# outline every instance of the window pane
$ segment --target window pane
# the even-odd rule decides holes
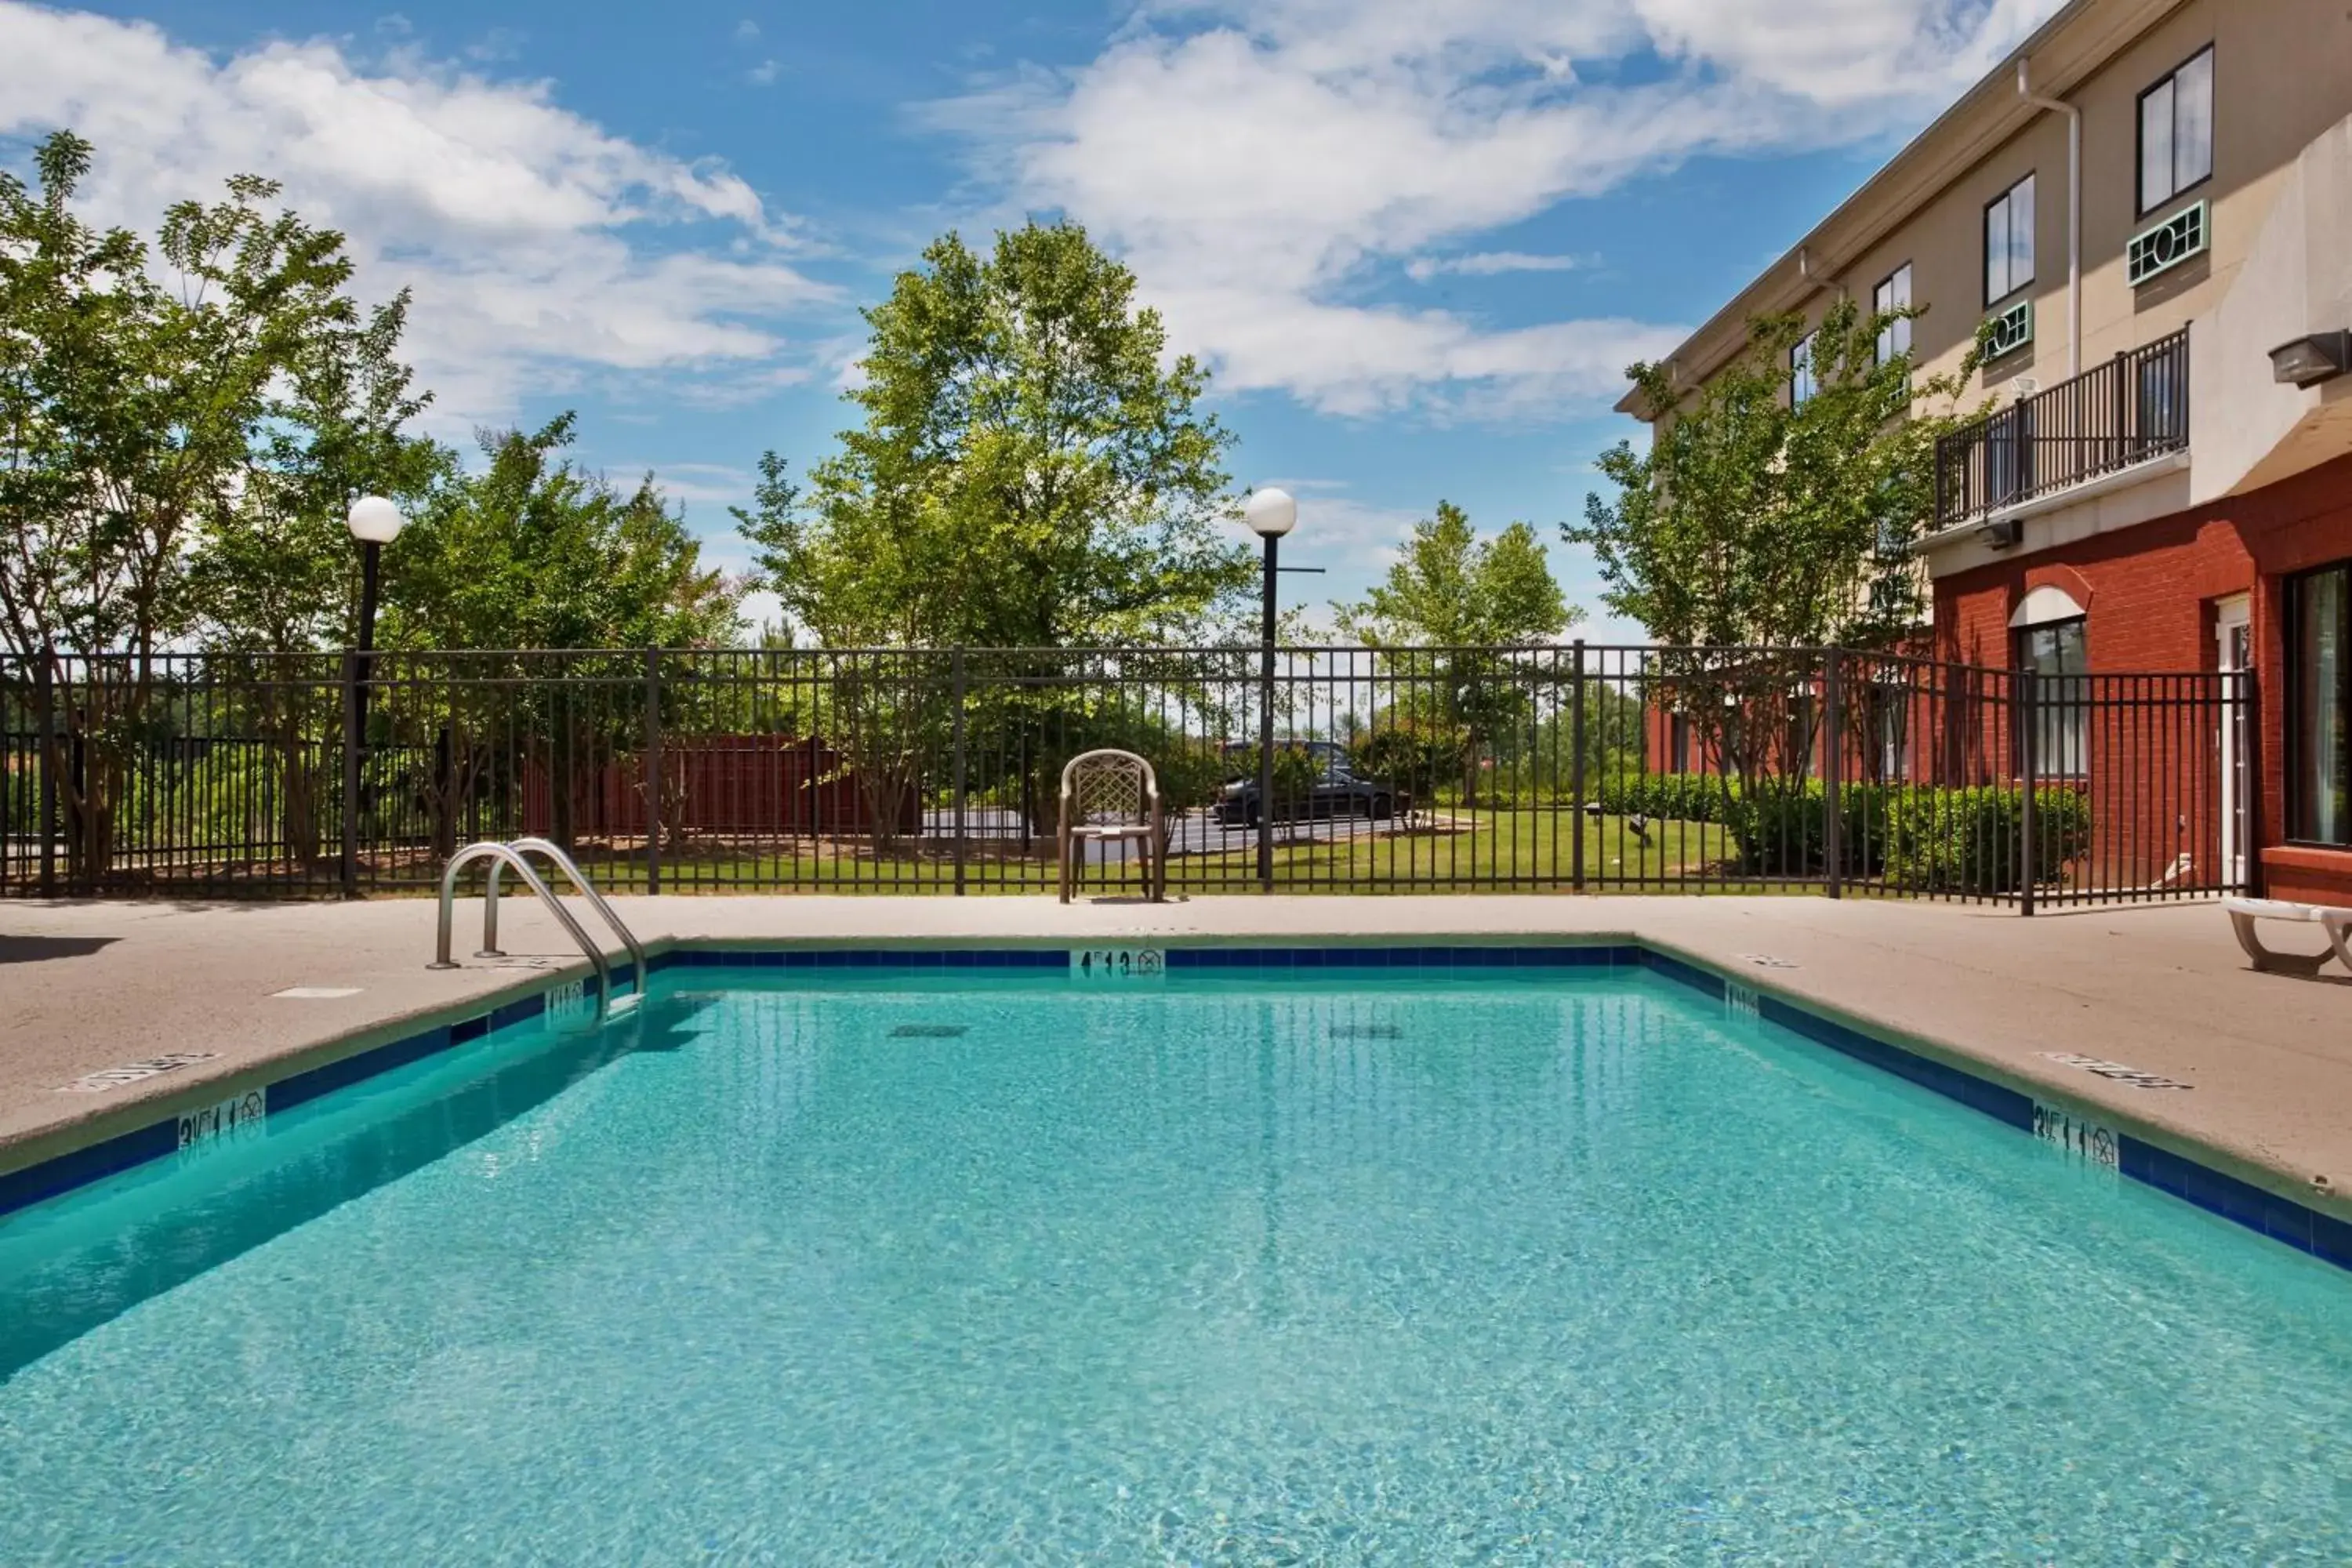
[[[1905,263],[1878,286],[1874,294],[1874,310],[1877,313],[1889,313],[1908,308],[1911,302],[1911,267]],[[1877,344],[1877,361],[1882,363],[1910,351],[1912,341],[1912,323],[1908,319],[1891,322],[1880,332]]]
[[[1989,305],[2010,291],[2008,278],[2010,237],[2008,204],[2005,197],[1987,208],[1985,222],[1986,301]]]
[[[2212,100],[2212,54],[2210,48],[2176,73],[2170,94],[2174,103],[2172,118],[2172,186],[2177,191],[2207,177],[2211,172],[2213,105]]]
[[[2340,845],[2352,839],[2352,774],[2347,772],[2347,718],[2345,700],[2345,626],[2347,571],[2341,568],[2304,577],[2295,584],[2295,648],[2291,675],[2295,770],[2291,807],[2295,838]]]
[[[1876,782],[1898,782],[1907,779],[1910,770],[1910,750],[1908,730],[1909,691],[1904,683],[1899,681],[1877,683],[1872,689],[1872,701],[1875,713],[1875,734],[1877,742]]]
[[[2035,695],[2040,718],[2036,729],[2036,775],[2041,777],[2082,775],[2085,771],[2085,738],[2088,700],[2087,660],[2084,622],[2079,619],[2030,628],[2023,634],[2023,663],[2039,677]]]
[[[2009,285],[2011,289],[2021,287],[2032,279],[2035,274],[2034,237],[2034,178],[2030,174],[2012,189],[2010,196],[2011,264]]]
[[[2141,153],[2139,206],[2144,210],[2168,198],[2178,186],[2173,178],[2174,82],[2169,79],[2147,92],[2141,100],[2140,147]]]
[[[1811,359],[1814,338],[1809,333],[1791,349],[1791,406],[1801,405],[1814,394],[1817,384]]]

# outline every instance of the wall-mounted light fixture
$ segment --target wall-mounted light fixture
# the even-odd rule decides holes
[[[2303,387],[2315,385],[2352,369],[2352,331],[2338,330],[2310,334],[2280,345],[2269,352],[2275,382]]]

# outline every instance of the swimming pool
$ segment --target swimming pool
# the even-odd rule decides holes
[[[0,1222],[0,1540],[11,1563],[1600,1562],[2342,1561],[2352,1554],[2352,1278],[1655,974],[1626,969],[1187,973],[1128,984],[1025,973],[675,968],[635,1016],[590,1033],[517,1025]]]

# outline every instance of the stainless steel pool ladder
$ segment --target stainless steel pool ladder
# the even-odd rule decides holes
[[[646,951],[611,906],[562,848],[541,837],[522,837],[509,842],[480,841],[458,850],[448,862],[442,882],[433,969],[457,968],[452,958],[454,906],[457,879],[466,867],[479,858],[492,861],[485,892],[484,939],[477,957],[498,958],[507,956],[498,945],[498,912],[502,874],[509,865],[547,906],[593,963],[598,981],[598,1016],[610,1011],[613,987],[610,962],[565,904],[530,865],[527,856],[539,854],[558,868],[620,939],[634,961],[636,992],[642,995],[648,971]]]

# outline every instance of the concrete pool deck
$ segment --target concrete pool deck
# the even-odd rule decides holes
[[[1062,906],[1046,898],[636,897],[613,900],[645,942],[776,944],[883,942],[1002,944],[1149,939],[1309,944],[1358,940],[1616,939],[1654,946],[1990,1077],[2340,1217],[2352,1219],[2352,975],[2301,979],[2249,971],[2219,907],[2210,904],[2065,910],[2026,920],[2004,909],[1811,898],[1217,897],[1157,906],[1118,901]],[[507,964],[471,959],[457,972],[427,971],[435,910],[420,900],[299,905],[36,902],[0,904],[0,1174],[311,1064],[315,1065],[588,969],[551,921],[525,898],[502,909]],[[102,1092],[60,1092],[73,1079],[167,1052],[217,1052],[215,1058]],[[2051,1058],[2052,1052],[2101,1058],[2194,1087],[2143,1089]],[[478,903],[460,907],[458,952],[472,950],[480,920]],[[277,994],[299,986],[352,993],[304,998]]]

